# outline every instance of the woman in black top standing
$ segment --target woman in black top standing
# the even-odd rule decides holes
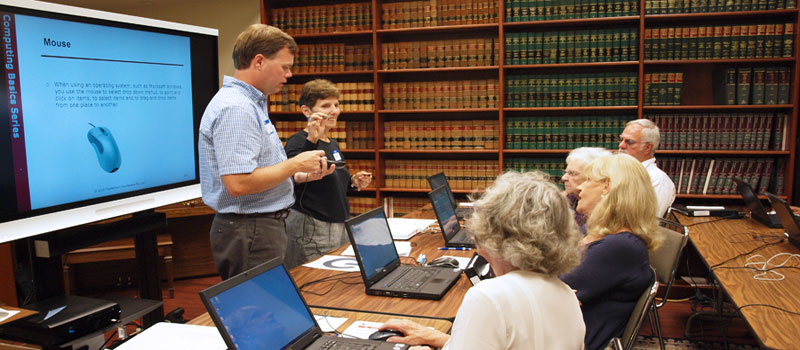
[[[346,192],[352,189],[366,187],[371,181],[371,174],[367,172],[359,172],[351,176],[345,165],[337,165],[333,173],[317,181],[307,182],[302,179],[303,174],[296,174],[294,190],[295,202],[286,221],[286,229],[288,237],[288,245],[285,262],[288,268],[300,265],[344,244],[348,241],[343,222],[351,216]],[[323,150],[328,160],[345,161],[337,141],[329,136],[328,132],[335,127],[340,113],[339,104],[340,92],[332,82],[322,79],[317,79],[308,82],[303,86],[299,100],[302,113],[310,120],[309,125],[320,123],[319,132],[308,132],[317,128],[301,130],[287,140],[285,150],[288,158],[309,150]]]

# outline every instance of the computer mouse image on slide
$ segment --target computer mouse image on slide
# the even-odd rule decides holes
[[[404,335],[402,332],[390,329],[387,329],[383,330],[377,331],[369,335],[368,339],[372,340],[376,340],[385,341],[389,338],[393,336],[403,337]]]
[[[105,171],[109,173],[113,173],[117,171],[121,164],[121,158],[118,146],[114,138],[108,128],[100,126],[95,126],[91,124],[94,127],[87,133],[87,137],[90,143],[95,150],[100,167]]]

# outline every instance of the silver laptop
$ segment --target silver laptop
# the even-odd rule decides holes
[[[451,268],[418,266],[402,264],[392,238],[390,229],[382,206],[346,221],[345,226],[357,260],[359,265],[367,294],[410,298],[439,300],[452,286],[460,276],[460,270]]]
[[[461,227],[454,210],[453,206],[447,198],[446,188],[440,187],[428,193],[431,202],[445,242],[445,247],[462,247],[475,248],[475,242],[468,236],[468,230]]]
[[[784,229],[785,234],[791,243],[800,249],[800,222],[800,218],[794,215],[788,203],[779,197],[767,192],[767,197],[770,202],[772,207],[781,223]]]
[[[324,335],[307,305],[280,259],[276,258],[208,288],[198,293],[227,346],[231,350],[296,349],[322,350],[345,349],[396,350],[407,349],[408,345],[372,340],[353,339]]]

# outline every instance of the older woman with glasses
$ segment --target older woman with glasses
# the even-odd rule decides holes
[[[563,193],[567,198],[571,208],[574,212],[574,216],[576,223],[583,234],[586,234],[585,226],[586,220],[584,215],[575,210],[578,202],[578,186],[585,182],[584,169],[588,164],[598,158],[609,156],[613,154],[608,150],[596,147],[581,147],[573,150],[569,153],[566,159],[566,168],[561,179],[564,184],[565,189]]]
[[[489,262],[497,277],[480,282],[468,290],[458,311],[450,335],[433,330],[408,320],[390,320],[380,328],[401,331],[405,335],[392,337],[387,341],[463,350],[480,349],[579,349],[583,347],[584,326],[577,300],[572,289],[556,277],[571,270],[580,263],[582,249],[579,243],[581,236],[576,227],[566,199],[543,172],[507,172],[499,177],[475,203],[475,213],[466,222],[478,247],[477,252]]]

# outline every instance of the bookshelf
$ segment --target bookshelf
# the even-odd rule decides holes
[[[320,76],[338,83],[359,83],[370,86],[371,110],[343,111],[340,121],[371,123],[374,148],[343,149],[346,157],[374,165],[375,187],[353,197],[365,208],[392,196],[423,200],[428,190],[424,175],[445,170],[458,195],[468,194],[504,169],[539,168],[559,178],[567,152],[576,146],[616,147],[615,139],[627,119],[654,118],[670,141],[656,152],[660,167],[681,183],[677,200],[710,201],[737,199],[724,182],[736,174],[751,178],[755,186],[792,198],[798,121],[798,13],[796,0],[759,0],[750,2],[639,0],[588,1],[452,0],[348,0],[320,1],[262,0],[262,22],[269,24],[293,23],[286,29],[302,47],[317,45],[324,48],[356,47],[369,49],[373,64],[354,65],[352,55],[326,69],[303,70],[288,81],[296,85]],[[277,122],[303,120],[297,111],[269,112]],[[728,105],[718,91],[736,94],[746,99]],[[398,170],[398,164],[428,163],[425,169]],[[342,25],[331,27],[331,17],[341,18]],[[312,20],[313,14],[325,13],[326,19]],[[288,12],[307,20],[292,21]]]

